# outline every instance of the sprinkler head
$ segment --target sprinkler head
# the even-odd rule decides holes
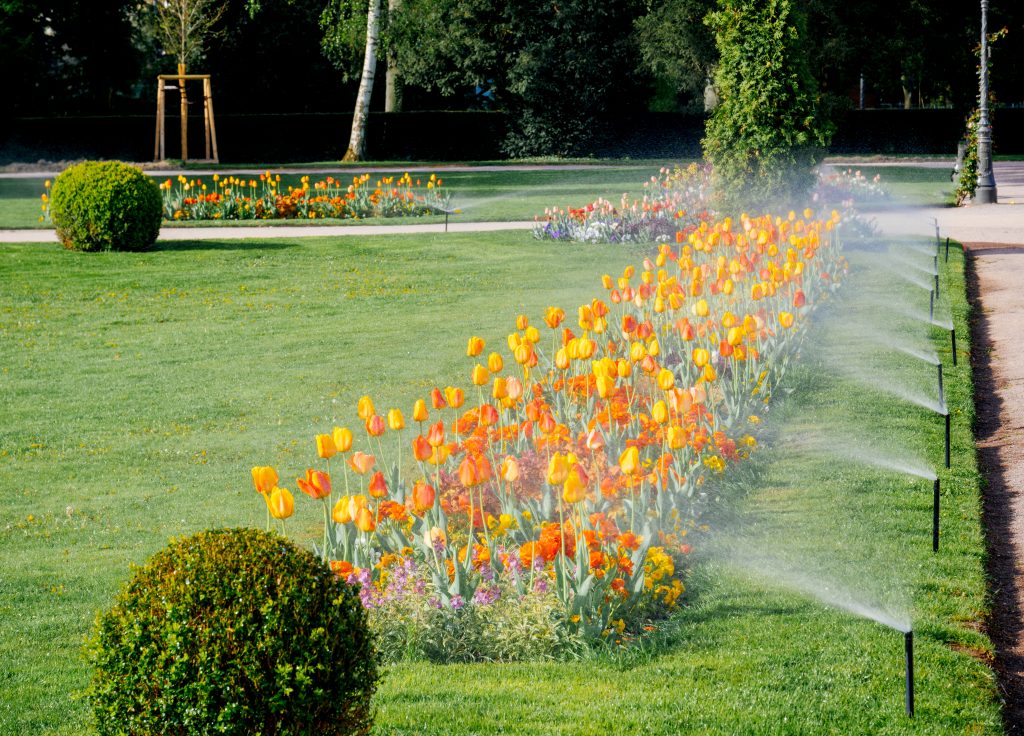
[[[940,520],[940,481],[937,477],[933,483],[933,518],[932,541],[933,552],[937,552],[939,548]]]
[[[913,630],[904,633],[905,645],[905,705],[907,717],[914,717],[914,682],[913,659]]]

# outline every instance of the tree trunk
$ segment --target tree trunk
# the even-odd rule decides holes
[[[370,0],[368,10],[366,46],[362,74],[353,117],[349,146],[342,161],[360,161],[365,159],[367,122],[376,69],[376,54],[378,41],[381,0]]]
[[[385,112],[402,112],[402,84],[399,70],[393,49],[389,49],[387,55]],[[388,15],[389,21],[394,17],[394,13],[400,8],[403,0],[388,0]]]

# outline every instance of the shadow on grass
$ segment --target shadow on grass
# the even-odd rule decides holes
[[[179,251],[278,251],[299,247],[296,242],[285,239],[278,240],[260,239],[224,240],[163,240],[156,243],[150,252]]]

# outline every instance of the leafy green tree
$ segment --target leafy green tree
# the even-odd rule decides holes
[[[635,25],[642,62],[657,78],[669,84],[674,93],[702,100],[705,88],[712,78],[717,57],[713,33],[704,22],[705,17],[715,6],[715,0],[660,0],[652,5],[647,13],[638,18]]]
[[[805,21],[790,0],[720,0],[719,10],[709,16],[720,57],[715,79],[722,100],[708,121],[703,145],[706,158],[713,164],[716,189],[726,208],[753,208],[803,197],[814,181],[813,168],[829,138],[829,129],[818,116],[816,84],[807,62]]]

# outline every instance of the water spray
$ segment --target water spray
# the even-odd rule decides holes
[[[914,682],[913,659],[913,630],[908,630],[904,633],[905,653],[905,705],[907,717],[914,717]]]
[[[933,552],[937,552],[939,548],[940,522],[940,479],[936,478],[933,483],[933,518],[932,541]]]
[[[950,329],[951,344],[952,352],[952,363],[954,367],[958,365],[957,351],[955,327],[954,329]]]
[[[945,410],[944,414],[945,420],[945,467],[950,469],[950,446],[951,424],[951,416],[947,407]]]

